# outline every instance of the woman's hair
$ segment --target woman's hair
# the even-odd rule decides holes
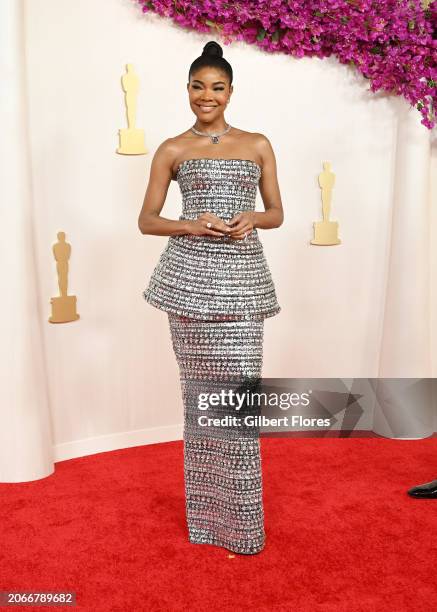
[[[209,67],[214,67],[225,72],[229,79],[231,86],[233,78],[233,73],[232,68],[228,61],[223,58],[223,51],[221,46],[215,41],[209,41],[204,47],[201,56],[194,60],[189,69],[188,80],[197,70],[206,66]]]

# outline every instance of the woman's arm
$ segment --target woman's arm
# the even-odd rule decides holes
[[[138,220],[138,226],[142,234],[146,234],[166,236],[174,236],[190,233],[190,222],[186,220],[172,220],[161,217],[160,214],[166,199],[168,188],[172,179],[172,166],[174,154],[170,140],[168,139],[160,145],[156,151],[152,161],[149,180],[146,191],[142,208]]]
[[[273,149],[267,137],[259,133],[257,135],[256,147],[261,158],[263,167],[259,185],[260,191],[266,212],[253,212],[254,228],[269,229],[279,227],[283,222],[284,216],[279,186],[277,176],[276,160]]]

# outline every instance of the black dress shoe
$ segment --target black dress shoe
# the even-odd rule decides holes
[[[428,499],[433,498],[437,499],[437,480],[430,481],[431,482],[416,486],[408,490],[408,494],[413,497],[418,498],[424,498]]]

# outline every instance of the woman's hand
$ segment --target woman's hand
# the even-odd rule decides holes
[[[189,222],[190,233],[196,235],[208,235],[220,237],[231,233],[231,230],[222,219],[209,212],[204,212],[197,219]],[[208,223],[212,223],[208,229],[207,225]]]
[[[230,238],[244,240],[246,235],[247,237],[253,231],[255,224],[255,215],[254,211],[244,211],[235,215],[228,223],[228,227],[231,227],[231,231],[229,234]]]

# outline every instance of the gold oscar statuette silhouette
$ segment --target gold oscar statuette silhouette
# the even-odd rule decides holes
[[[68,262],[71,252],[71,245],[65,242],[65,232],[57,232],[58,242],[54,244],[52,249],[56,263],[57,274],[58,278],[59,296],[51,298],[52,314],[48,320],[52,323],[64,323],[76,320],[80,317],[76,312],[76,296],[68,296],[67,292],[68,280]]]
[[[324,171],[319,174],[318,179],[319,185],[322,191],[322,201],[323,221],[313,222],[314,230],[314,238],[310,243],[316,245],[336,245],[342,243],[338,236],[338,222],[334,222],[329,220],[333,187],[335,182],[335,175],[331,170],[331,166],[330,162],[323,162]]]
[[[119,129],[119,139],[120,145],[116,152],[120,154],[135,155],[149,153],[145,147],[144,136],[144,130],[135,127],[137,102],[137,96],[139,88],[139,80],[133,69],[133,64],[126,64],[127,73],[121,77],[123,91],[125,92],[125,103],[126,107],[128,128]]]

